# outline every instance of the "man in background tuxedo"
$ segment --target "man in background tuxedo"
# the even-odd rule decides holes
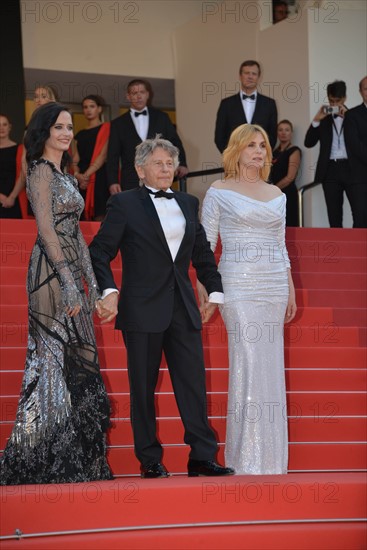
[[[323,105],[316,114],[307,132],[304,143],[306,147],[312,148],[320,141],[320,148],[314,181],[322,184],[326,203],[330,227],[343,227],[343,202],[345,191],[351,207],[353,218],[353,226],[357,228],[358,218],[358,204],[352,188],[351,167],[348,157],[348,148],[346,144],[346,137],[344,131],[344,117],[347,109],[345,105],[346,95],[346,85],[344,81],[336,81],[327,85],[327,93],[329,105]]]
[[[115,327],[121,329],[127,351],[131,402],[131,420],[134,436],[135,453],[141,464],[141,475],[146,478],[167,477],[168,473],[162,462],[162,447],[157,438],[154,395],[163,351],[166,359],[176,399],[185,430],[184,440],[191,448],[188,464],[189,476],[207,475],[212,476],[234,474],[232,469],[223,467],[215,462],[217,443],[213,432],[208,423],[206,404],[205,371],[201,335],[202,322],[208,321],[218,303],[223,301],[223,290],[215,259],[198,218],[199,201],[195,196],[170,190],[178,163],[178,149],[166,140],[156,138],[142,142],[137,148],[135,162],[142,187],[116,194],[109,199],[106,216],[90,247],[93,266],[103,299],[98,306],[98,312],[103,322],[108,322],[117,315]],[[189,275],[190,261],[196,270],[197,275],[209,294],[209,302],[199,312]],[[123,280],[119,299],[110,264],[120,250],[123,263]]]
[[[157,134],[172,142],[180,151],[179,165],[175,174],[177,178],[183,178],[188,172],[184,148],[175,128],[166,113],[147,104],[150,97],[150,85],[147,81],[140,79],[134,79],[127,85],[127,99],[130,104],[130,111],[112,120],[107,159],[107,174],[109,189],[112,195],[120,191],[138,187],[139,179],[134,166],[135,150],[137,145],[148,138],[153,138]],[[121,182],[119,182],[119,167],[121,161]]]
[[[277,110],[275,100],[261,94],[256,90],[261,73],[259,62],[252,60],[247,60],[242,63],[240,67],[239,74],[241,85],[241,89],[239,93],[222,100],[217,113],[215,132],[215,142],[221,154],[227,146],[232,131],[239,126],[246,123],[259,125],[267,132],[271,146],[274,148],[277,138]]]
[[[367,227],[367,75],[359,82],[359,90],[363,100],[361,104],[347,111],[345,118],[345,135],[347,151],[350,164],[352,183],[352,192],[354,196],[355,212],[355,219],[354,227]]]

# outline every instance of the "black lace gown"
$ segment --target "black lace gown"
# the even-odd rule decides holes
[[[30,259],[27,280],[29,307],[29,331],[26,361],[15,425],[1,460],[1,485],[40,483],[61,483],[111,479],[111,473],[106,460],[106,432],[110,423],[110,404],[100,372],[92,316],[93,309],[98,292],[87,246],[80,231],[79,218],[84,206],[74,178],[58,172],[53,164],[41,159],[31,165],[27,180],[27,193],[37,221],[38,234]],[[66,315],[65,304],[72,307],[78,303],[83,304],[80,313],[72,318]],[[88,298],[85,292],[83,280],[88,284]]]

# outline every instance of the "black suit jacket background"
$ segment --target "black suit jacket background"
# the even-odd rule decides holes
[[[168,327],[172,317],[175,289],[177,285],[194,328],[201,329],[201,319],[192,285],[188,273],[191,260],[198,277],[209,293],[217,291],[222,292],[221,277],[217,270],[215,259],[198,218],[199,201],[196,197],[180,192],[175,192],[175,197],[186,219],[185,234],[175,260],[173,261],[155,208],[145,187],[116,194],[109,199],[106,216],[99,231],[90,246],[91,256],[96,277],[101,290],[116,287],[110,266],[110,262],[120,250],[122,256],[123,272],[116,328],[124,330],[143,332],[162,332]]]
[[[119,162],[121,159],[121,187],[123,190],[132,189],[138,186],[139,179],[134,167],[135,149],[142,141],[137,133],[129,111],[111,122],[107,161],[107,170],[108,186],[118,182]],[[180,165],[186,166],[186,155],[181,141],[176,131],[167,114],[159,110],[152,107],[147,107],[149,114],[149,125],[147,138],[153,138],[158,134],[162,134],[162,137],[172,142],[180,150],[179,159]]]
[[[348,155],[352,178],[352,182],[358,184],[367,184],[367,107],[363,104],[346,111],[344,129],[346,146]]]
[[[320,141],[320,146],[319,155],[317,163],[314,181],[321,184],[324,180],[328,169],[328,165],[332,146],[333,132],[333,118],[331,114],[320,121],[319,127],[315,127],[311,124],[306,134],[304,145],[308,148],[312,148]]]
[[[239,93],[222,100],[219,107],[217,114],[215,133],[215,142],[221,154],[227,146],[231,134],[234,129],[243,124],[247,123],[246,117],[244,111],[240,95]],[[267,132],[272,149],[277,142],[277,110],[275,101],[268,97],[258,93],[257,96],[255,109],[251,124],[255,124],[259,125]]]

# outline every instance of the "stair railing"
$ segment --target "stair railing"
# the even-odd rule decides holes
[[[306,184],[298,188],[298,193],[299,215],[299,225],[300,227],[304,227],[304,193],[309,190],[316,187],[322,183],[318,182],[311,182],[313,183]]]

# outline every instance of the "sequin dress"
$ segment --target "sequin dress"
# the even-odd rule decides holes
[[[100,372],[92,316],[92,312],[98,292],[87,246],[79,229],[79,218],[84,206],[73,177],[59,173],[53,164],[42,159],[32,163],[27,179],[27,194],[36,217],[38,233],[29,264],[27,279],[29,331],[26,361],[15,425],[1,460],[1,484],[59,483],[111,479],[111,473],[106,460],[106,431],[109,426],[110,404]],[[66,316],[65,306],[73,307],[81,303],[81,312],[74,317]],[[83,278],[88,286],[88,298],[84,289]]]
[[[216,246],[219,233],[222,244],[222,251],[219,267],[224,287],[224,304],[220,309],[228,334],[229,364],[229,377],[227,423],[225,450],[226,465],[234,468],[237,474],[281,474],[287,472],[288,454],[287,419],[284,362],[284,347],[283,338],[284,320],[289,291],[287,269],[290,265],[285,245],[285,217],[286,199],[284,194],[266,202],[255,200],[234,191],[210,187],[203,202],[202,221],[213,250]]]

